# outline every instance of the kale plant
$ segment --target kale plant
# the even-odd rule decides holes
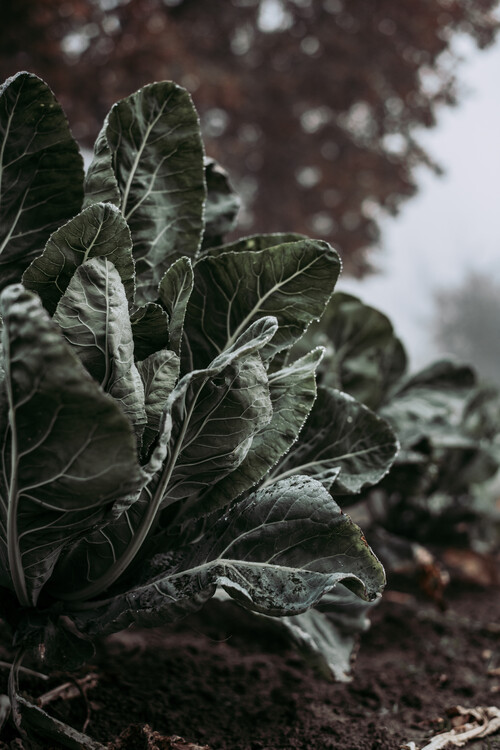
[[[223,236],[233,227],[238,203],[224,172],[204,154],[197,115],[187,91],[170,82],[151,84],[113,106],[104,123],[87,173],[60,106],[45,83],[30,73],[19,73],[0,88],[0,277],[2,317],[0,523],[0,615],[11,627],[18,650],[9,681],[11,715],[21,735],[51,737],[70,747],[100,747],[93,740],[61,724],[19,693],[19,666],[26,651],[39,650],[49,667],[72,668],[92,657],[92,639],[133,625],[150,626],[171,622],[201,607],[219,588],[244,608],[270,616],[297,617],[339,592],[369,603],[384,586],[384,571],[359,529],[332,498],[358,492],[382,479],[394,460],[398,444],[388,424],[350,396],[328,386],[317,390],[314,376],[324,350],[314,347],[295,360],[287,352],[326,308],[341,268],[339,256],[327,243],[292,234],[254,236],[222,246]]]

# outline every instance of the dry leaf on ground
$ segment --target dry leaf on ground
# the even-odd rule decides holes
[[[470,741],[482,738],[492,734],[500,729],[500,709],[493,707],[478,707],[469,709],[460,706],[456,706],[448,711],[453,728],[449,731],[434,736],[421,750],[442,750],[465,746]],[[402,750],[418,750],[414,742],[410,742],[403,746]]]

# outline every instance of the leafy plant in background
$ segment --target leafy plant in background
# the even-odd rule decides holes
[[[262,235],[221,246],[221,238],[233,225],[238,204],[221,169],[204,157],[197,116],[187,92],[169,81],[148,86],[113,106],[99,136],[87,175],[61,109],[46,84],[34,75],[20,72],[0,88],[0,245],[2,333],[0,520],[0,612],[11,627],[18,650],[9,680],[9,700],[15,725],[23,735],[52,737],[71,747],[99,748],[99,744],[55,720],[18,692],[19,667],[26,652],[38,648],[49,666],[75,667],[92,656],[92,639],[135,623],[148,626],[172,621],[202,606],[220,588],[246,609],[273,616],[297,616],[342,591],[372,601],[384,586],[384,571],[358,528],[335,502],[332,495],[357,493],[383,478],[394,459],[397,443],[388,424],[350,396],[328,386],[316,391],[315,374],[323,352],[315,347],[296,360],[285,355],[329,301],[340,269],[339,257],[327,243],[292,235]]]
[[[390,569],[409,557],[411,546],[400,542],[405,539],[425,544],[475,546],[482,550],[498,542],[494,529],[497,513],[485,497],[483,486],[498,470],[500,463],[498,431],[500,401],[498,391],[492,386],[479,383],[473,368],[450,360],[438,360],[414,375],[409,375],[405,350],[386,315],[353,296],[337,292],[333,296],[320,323],[313,324],[297,348],[323,344],[327,351],[321,363],[318,378],[323,385],[343,389],[371,407],[391,424],[401,444],[401,449],[390,472],[375,490],[365,493],[363,507],[377,552]],[[340,504],[349,506],[350,498],[343,498]],[[485,527],[485,518],[489,526],[489,533]]]

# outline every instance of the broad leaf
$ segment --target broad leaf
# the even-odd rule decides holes
[[[291,346],[313,320],[321,315],[334,287],[340,268],[340,261],[336,252],[327,243],[313,240],[302,240],[257,251],[228,252],[215,257],[206,257],[195,265],[195,285],[188,304],[184,332],[184,366],[186,370],[206,366],[218,354],[233,343],[252,322],[265,315],[273,315],[278,319],[279,331],[262,353],[263,358],[269,359],[278,352]]]
[[[24,270],[36,256],[40,255],[51,233],[80,210],[83,196],[83,162],[76,143],[72,137],[64,114],[48,86],[35,75],[23,72],[8,79],[0,88],[0,288],[20,280]]]
[[[101,610],[98,602],[88,604],[88,611],[74,615],[79,627],[92,634],[111,632],[135,622],[149,625],[175,619],[190,610],[200,606],[220,586],[244,607],[270,615],[296,615],[314,605],[338,584],[342,583],[363,599],[373,600],[385,584],[384,570],[366,543],[360,529],[343,513],[320,483],[307,477],[294,477],[258,491],[236,505],[216,522],[210,533],[205,534],[198,546],[189,546],[174,566],[168,556],[157,555],[150,570],[144,570],[144,583],[126,593],[108,600]]]
[[[58,305],[53,318],[59,326],[76,355],[96,382],[118,402],[134,427],[146,424],[143,383],[134,362],[134,347],[125,291],[117,269],[105,258],[98,257],[87,261],[78,267]]]
[[[35,605],[41,589],[49,578],[63,546],[100,522],[116,501],[141,486],[143,479],[136,457],[135,441],[128,421],[114,401],[94,382],[68,347],[57,329],[47,316],[38,298],[17,285],[5,290],[0,301],[4,318],[3,344],[6,356],[6,379],[10,412],[9,439],[4,441],[0,487],[3,544],[7,545],[11,576],[18,601],[26,607]]]
[[[111,153],[112,167],[121,197],[121,210],[131,230],[133,240],[137,274],[137,302],[142,303],[155,299],[159,282],[172,262],[183,255],[194,257],[199,249],[203,227],[202,215],[205,196],[203,153],[198,118],[189,95],[185,90],[170,81],[148,85],[114,105],[108,115],[99,138],[99,152],[90,170],[92,179],[86,187],[96,198],[109,200],[114,187],[109,170],[108,148]]]
[[[316,401],[297,442],[293,445],[291,450],[275,468],[266,483],[295,474],[305,474],[315,477],[328,489],[338,494],[351,494],[359,492],[364,488],[378,483],[388,472],[397,454],[398,443],[392,430],[385,421],[347,394],[329,388],[319,387]]]
[[[160,511],[174,504],[187,498],[194,502],[198,494],[236,468],[246,456],[254,434],[271,418],[271,407],[266,376],[258,352],[276,331],[276,321],[270,317],[254,324],[236,344],[234,349],[221,355],[207,370],[190,373],[183,378],[173,390],[164,408],[160,433],[146,470],[151,478],[132,505],[119,517],[102,529],[88,536],[68,551],[55,573],[56,587],[59,596],[70,600],[94,597],[110,587],[127,569],[156,525]],[[85,569],[86,581],[78,580],[79,573]],[[199,517],[205,514],[202,506],[198,511]]]
[[[186,309],[194,284],[193,270],[189,258],[183,257],[174,262],[167,271],[159,286],[159,298],[169,317],[169,345],[171,349],[180,355]]]
[[[107,137],[107,118],[104,125],[94,145],[94,156],[85,176],[84,189],[85,193],[83,207],[86,208],[94,204],[102,202],[113,204],[119,209],[121,205],[121,196],[120,191],[113,167],[113,155]]]
[[[326,353],[320,369],[320,381],[322,385],[330,386],[351,394],[355,398],[373,409],[377,409],[388,397],[392,388],[405,372],[407,364],[407,357],[402,344],[395,334],[391,322],[384,314],[353,296],[344,293],[336,292],[332,297],[321,320],[312,324],[297,346],[297,352],[308,351],[312,346],[321,345],[326,346]]]
[[[239,466],[246,456],[256,433],[273,418],[267,375],[259,354],[276,332],[276,321],[272,318],[263,318],[251,326],[232,348],[213,361],[207,370],[197,370],[183,377],[172,393],[167,409],[173,424],[168,439],[166,470],[169,477],[168,489],[162,502],[163,507],[185,498],[195,499],[209,487]],[[206,513],[202,505],[198,510],[200,517]]]
[[[470,367],[447,360],[442,360],[433,364],[402,382],[388,404],[380,410],[381,415],[390,422],[397,434],[403,448],[408,450],[424,439],[430,441],[435,446],[465,448],[470,446],[470,439],[460,428],[464,409],[471,391],[475,384],[475,375]]]
[[[317,349],[285,368],[268,376],[273,412],[272,420],[255,435],[250,449],[245,459],[236,470],[216,484],[203,499],[203,504],[208,510],[226,505],[247,490],[256,485],[290,448],[296,440],[316,398],[315,372],[323,353],[323,349]]]
[[[258,251],[280,245],[307,239],[304,235],[296,233],[271,233],[267,234],[261,234],[251,235],[227,244],[221,245],[214,247],[208,248],[202,253],[202,257],[219,255],[226,252]]]
[[[134,274],[134,264],[132,256],[132,243],[129,229],[119,210],[112,205],[100,203],[89,207],[55,232],[48,241],[43,254],[28,267],[23,276],[23,283],[25,287],[39,294],[46,309],[53,314],[60,299],[77,268],[88,259],[95,257],[104,257],[113,263],[119,273],[126,292],[129,305],[133,303],[135,289]]]
[[[352,679],[351,670],[354,654],[360,635],[368,629],[370,624],[367,615],[377,602],[367,602],[360,599],[341,584],[323,597],[318,606],[298,615],[275,620],[276,627],[286,627],[295,645],[301,649],[310,663],[322,672],[325,677],[340,682],[347,682]]]
[[[131,316],[130,320],[134,342],[135,354],[135,360],[143,360],[155,352],[168,348],[169,342],[169,321],[166,313],[161,306],[155,303],[147,303],[146,305],[135,310]]]
[[[230,185],[229,178],[225,170],[213,159],[205,158],[205,174],[207,186],[207,200],[205,208],[205,228],[202,248],[206,248],[220,245],[225,235],[229,233],[234,227],[241,201]]]
[[[144,454],[147,451],[160,429],[161,417],[167,401],[177,381],[179,374],[179,358],[175,353],[169,350],[162,350],[151,355],[146,359],[136,364],[143,382],[145,402],[145,408],[147,419],[147,425],[144,432],[142,444]]]

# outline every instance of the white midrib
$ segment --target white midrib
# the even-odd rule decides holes
[[[130,212],[127,215],[126,209],[131,186],[141,158],[147,143],[148,138],[151,132],[163,114],[166,103],[163,104],[157,116],[147,127],[140,147],[137,152],[132,166],[130,171],[122,198],[122,212],[126,220],[128,220]]]
[[[80,590],[63,594],[59,596],[66,601],[76,601],[84,599],[90,599],[100,594],[112,585],[123,573],[129,566],[139,551],[152,526],[174,469],[179,454],[183,446],[184,440],[198,397],[206,381],[204,379],[186,417],[174,451],[168,466],[164,471],[152,501],[148,505],[147,510],[140,525],[133,536],[131,543],[126,549],[122,556],[107,569],[106,573],[97,580]]]
[[[9,403],[9,419],[11,430],[11,466],[9,484],[7,514],[7,544],[9,567],[15,592],[21,605],[27,607],[31,605],[28,594],[22,564],[18,531],[18,506],[19,498],[18,475],[18,443],[15,418],[15,408],[13,402],[13,397],[10,367],[10,348],[7,336],[5,364],[6,376],[5,380]]]
[[[82,264],[86,262],[89,259],[91,251],[98,239],[104,226],[104,221],[99,221],[99,225],[91,241],[88,246],[85,250],[83,257]]]
[[[276,475],[270,477],[259,487],[263,488],[289,477],[298,474],[304,470],[319,466],[332,461],[333,459],[325,458],[326,459],[312,461],[298,466]],[[340,462],[350,459],[368,455],[374,450],[370,447],[365,449],[344,454],[334,458],[334,460]],[[334,469],[338,467],[331,467]]]
[[[9,133],[14,115],[15,109],[19,99],[19,93],[17,94],[16,101],[8,118],[4,136],[0,150],[0,202],[1,204],[2,184],[3,177],[4,161],[5,149],[7,142]]]
[[[317,258],[314,258],[308,265],[303,268],[299,268],[295,273],[287,277],[281,282],[272,287],[261,297],[257,303],[238,326],[228,340],[224,348],[226,349],[233,345],[239,336],[247,327],[254,316],[260,309],[268,298],[277,291],[298,276],[305,272],[316,262]]]
[[[237,569],[243,566],[255,570],[269,570],[275,572],[278,567],[281,573],[296,575],[298,571],[302,574],[334,578],[331,583],[332,587],[343,578],[354,578],[361,581],[355,574],[347,573],[343,575],[333,574],[328,574],[303,568],[292,567],[265,562],[248,561],[241,559],[223,558],[219,556],[213,560],[203,562],[191,568],[179,571],[166,577],[169,583],[187,576],[193,576],[202,572],[206,572],[211,569],[222,567],[222,575],[218,575],[217,578],[224,577],[226,567]],[[114,596],[100,601],[90,601],[76,602],[67,609],[73,612],[83,612],[87,610],[92,610],[107,606],[114,601]],[[169,597],[168,593],[161,591],[157,581],[139,588],[134,594],[138,595],[150,586],[154,586],[160,595]],[[230,578],[230,583],[234,583]]]
[[[109,269],[108,262],[105,260],[105,335],[104,340],[105,370],[104,376],[100,386],[104,389],[106,389],[110,376],[111,364],[111,360],[109,352],[109,324],[110,313],[109,290]]]
[[[15,103],[13,104],[11,113],[9,115],[0,151],[0,206],[2,201],[2,191],[4,167],[4,162],[5,150],[13,119],[20,95],[20,90],[16,97]],[[2,253],[10,240],[23,209],[26,194],[25,192],[20,208],[4,241],[0,247],[0,254]]]

